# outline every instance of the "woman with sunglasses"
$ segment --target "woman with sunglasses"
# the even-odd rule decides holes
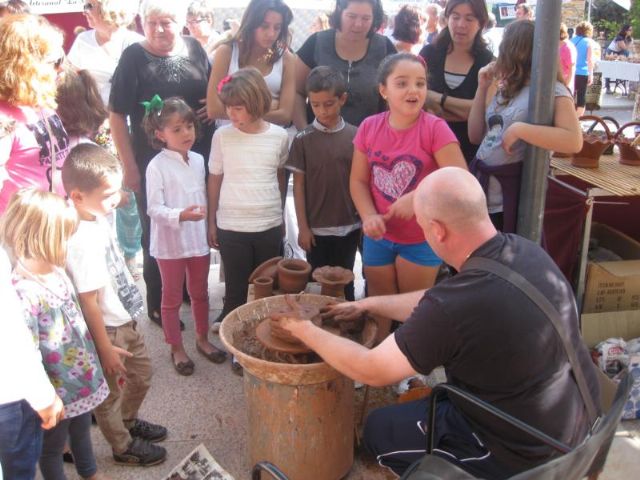
[[[212,0],[195,0],[190,3],[187,13],[186,27],[190,35],[199,41],[201,45],[206,51],[210,61],[213,61],[213,53],[222,36],[214,28],[214,17]]]
[[[210,64],[205,51],[196,39],[181,34],[186,22],[187,12],[186,2],[171,0],[144,0],[141,5],[140,13],[145,39],[125,49],[113,75],[111,92],[109,100],[109,120],[114,143],[123,166],[125,187],[135,192],[142,227],[143,275],[146,284],[148,316],[155,324],[162,325],[160,312],[162,283],[156,261],[149,253],[149,238],[150,219],[147,214],[145,172],[150,160],[160,152],[151,144],[142,126],[145,108],[141,102],[149,102],[157,93],[162,99],[174,96],[182,97],[187,104],[197,112],[200,135],[191,149],[208,159],[214,127],[206,119],[205,97],[210,70]]]
[[[111,79],[123,51],[127,47],[145,39],[141,35],[127,28],[135,18],[137,2],[129,0],[87,0],[84,6],[84,14],[90,29],[79,34],[76,38],[69,52],[68,59],[72,66],[78,70],[88,70],[94,78],[98,86],[103,101],[107,106],[111,87]]]
[[[16,14],[5,17],[0,24],[0,215],[4,212],[12,194],[23,187],[33,187],[43,190],[55,191],[64,195],[60,174],[60,170],[69,150],[69,139],[55,110],[56,84],[57,73],[64,58],[62,32],[53,26],[43,17],[26,14]]]

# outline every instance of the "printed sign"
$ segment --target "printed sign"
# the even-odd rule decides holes
[[[82,12],[86,0],[26,0],[30,7],[32,13],[37,14],[56,14],[61,13]]]

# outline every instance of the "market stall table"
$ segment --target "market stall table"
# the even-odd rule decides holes
[[[593,212],[594,197],[613,196],[623,197],[640,196],[640,167],[624,165],[619,163],[619,156],[616,149],[613,155],[604,155],[600,157],[599,167],[592,169],[572,166],[570,158],[551,158],[552,174],[558,182],[558,176],[567,175],[577,178],[593,186],[579,192],[586,196],[588,208],[584,228],[580,252],[579,267],[576,289],[576,297],[580,310],[583,303],[588,250]],[[574,190],[579,190],[575,186],[562,182],[565,187]]]
[[[601,72],[603,78],[608,78],[615,81],[617,86],[619,80],[620,81],[624,82],[629,81],[637,82],[640,81],[640,63],[636,63],[619,60],[601,60],[596,63],[594,70],[596,72]],[[625,94],[627,93],[626,84],[623,84]]]

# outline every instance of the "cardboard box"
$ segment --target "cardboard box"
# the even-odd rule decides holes
[[[640,243],[628,236],[603,224],[592,224],[592,238],[597,239],[598,245],[612,251],[624,259],[620,261],[588,262],[585,291],[582,313],[591,313],[636,310],[640,309]]]
[[[585,342],[589,347],[593,347],[600,342],[610,338],[622,338],[625,340],[629,340],[640,337],[640,310],[630,310],[626,311],[593,313],[582,314],[581,319],[581,325],[582,335]]]

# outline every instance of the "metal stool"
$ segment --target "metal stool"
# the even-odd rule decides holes
[[[262,471],[269,473],[271,477],[277,480],[288,480],[287,476],[273,464],[267,461],[263,461],[258,463],[253,467],[252,474],[252,480],[260,480]]]

